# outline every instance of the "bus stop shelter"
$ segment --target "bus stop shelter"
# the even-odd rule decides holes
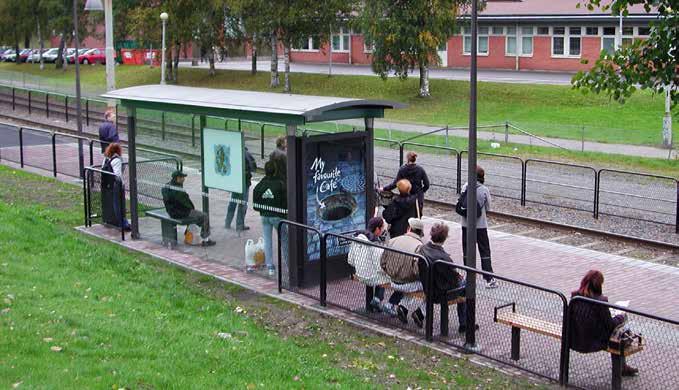
[[[287,196],[288,202],[287,219],[302,224],[308,224],[310,206],[305,203],[306,186],[313,186],[304,170],[316,169],[319,178],[333,175],[319,168],[320,158],[310,161],[304,159],[311,149],[316,151],[329,150],[348,142],[351,134],[362,137],[361,144],[364,166],[359,172],[362,177],[355,177],[346,183],[359,181],[366,194],[374,187],[373,140],[374,118],[383,118],[385,109],[402,108],[403,104],[385,101],[247,91],[204,88],[169,85],[146,85],[115,90],[104,94],[103,98],[116,99],[126,109],[128,118],[128,141],[130,213],[133,239],[140,239],[138,210],[139,200],[137,174],[137,155],[136,151],[138,110],[153,110],[171,113],[199,115],[201,135],[201,160],[202,210],[209,215],[209,204],[210,177],[206,173],[205,157],[215,158],[212,147],[205,151],[205,143],[209,132],[228,130],[207,129],[207,117],[219,117],[242,121],[253,121],[284,126],[287,143]],[[300,133],[298,129],[313,123],[364,118],[364,130],[328,135],[309,136]],[[289,248],[290,258],[298,258],[307,244],[291,235]],[[365,196],[365,210],[374,210],[373,196]],[[329,200],[318,198],[322,208],[337,199]],[[327,144],[309,144],[308,140],[323,141]],[[371,217],[373,213],[365,213],[365,220]],[[326,188],[339,185],[324,183]],[[353,152],[349,151],[344,154],[351,156]]]

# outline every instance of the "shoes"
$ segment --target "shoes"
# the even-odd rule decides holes
[[[408,309],[401,305],[398,305],[397,310],[397,314],[398,318],[403,324],[407,324],[408,322],[407,315],[408,317]]]
[[[386,314],[393,318],[396,317],[397,317],[397,313],[392,304],[388,303],[381,305],[381,311]]]
[[[486,282],[486,288],[489,289],[495,289],[499,287],[499,286],[496,280],[494,279],[489,280],[491,281]]]
[[[201,244],[202,247],[208,247],[216,245],[216,242],[213,241],[209,239],[204,241]]]
[[[378,313],[382,311],[381,303],[379,299],[375,297],[369,302],[368,306],[368,310],[369,312]]]
[[[424,315],[421,309],[419,308],[414,312],[412,314],[412,318],[418,328],[422,328],[424,323]]]
[[[250,230],[250,227],[248,226],[240,226],[242,227],[237,227],[236,230],[237,231],[239,232],[244,231]]]
[[[623,366],[622,375],[624,377],[630,377],[638,375],[638,369],[625,364],[624,368]]]
[[[458,328],[458,333],[466,333],[467,327],[466,329],[466,325],[460,325]],[[475,330],[479,330],[479,326],[477,323],[475,326]]]
[[[271,276],[275,276],[276,274],[276,268],[273,266],[269,266],[267,267],[268,271],[268,275]]]

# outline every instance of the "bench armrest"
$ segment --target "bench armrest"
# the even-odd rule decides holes
[[[512,312],[516,312],[516,304],[515,302],[511,302],[504,305],[494,307],[494,318],[493,316],[494,322],[497,322],[497,315],[499,311],[500,310],[511,306],[512,308]]]

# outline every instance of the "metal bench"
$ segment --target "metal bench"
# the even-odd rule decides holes
[[[516,303],[514,302],[500,306],[494,308],[494,322],[510,326],[511,328],[511,360],[520,360],[520,337],[522,329],[550,337],[562,341],[563,331],[562,324],[555,323],[539,319],[524,314],[516,313]],[[621,389],[622,379],[622,370],[625,365],[625,358],[642,351],[645,347],[639,338],[639,343],[631,345],[625,348],[616,349],[610,347],[605,351],[611,354],[612,364],[612,389],[617,390]],[[512,311],[504,310],[500,309],[512,307]]]
[[[149,210],[145,212],[146,216],[152,217],[161,220],[162,242],[163,245],[167,245],[171,248],[174,248],[177,244],[177,225],[188,225],[194,222],[189,219],[177,219],[170,217],[164,208],[160,209]]]

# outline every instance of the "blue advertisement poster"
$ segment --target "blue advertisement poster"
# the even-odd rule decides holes
[[[244,188],[244,170],[243,137],[242,133],[238,132],[204,128],[203,131],[203,161],[204,183],[206,187],[213,188],[236,193],[242,193]]]
[[[306,139],[304,145],[304,161],[303,165],[306,194],[305,213],[306,224],[325,232],[341,233],[364,229],[366,221],[367,198],[366,193],[366,169],[365,136],[361,134],[347,134],[315,136]],[[308,261],[317,261],[320,257],[320,244],[318,235],[308,234],[306,244]],[[349,250],[347,246],[340,246],[333,242],[329,242],[328,252],[330,256],[340,255]]]

